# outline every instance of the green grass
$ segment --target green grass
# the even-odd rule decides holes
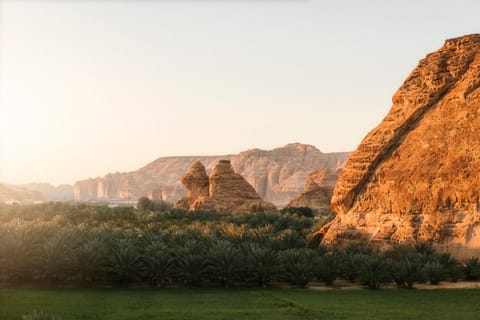
[[[418,290],[387,290],[373,291],[363,290],[323,291],[292,289],[166,289],[158,290],[130,289],[0,289],[0,319],[21,319],[23,314],[31,313],[34,309],[41,310],[61,316],[63,320],[76,319],[105,319],[112,320],[135,319],[329,319],[445,319],[480,319],[480,289]]]

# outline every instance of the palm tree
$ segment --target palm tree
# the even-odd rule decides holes
[[[442,266],[443,265],[446,268],[449,279],[454,282],[457,282],[461,274],[461,269],[459,261],[457,260],[448,253],[443,253],[438,255],[438,260]]]
[[[390,266],[384,257],[377,254],[373,254],[369,256],[365,256],[361,264],[360,269],[360,274],[359,278],[362,284],[366,285],[370,289],[379,289],[381,285],[390,282],[392,279],[390,271]]]
[[[428,262],[425,266],[425,273],[427,278],[430,282],[430,284],[434,285],[438,285],[441,281],[445,280],[448,274],[448,270],[437,260],[432,260],[434,261]]]
[[[393,261],[391,267],[391,274],[393,279],[398,287],[403,288],[412,289],[415,282],[423,282],[425,278],[425,265],[423,261],[424,256],[415,252],[410,252],[404,259],[397,261]]]
[[[339,267],[340,263],[339,254],[336,252],[328,252],[322,255],[318,255],[314,256],[312,264],[313,266],[313,272],[317,279],[324,281],[326,285],[333,285],[334,281],[335,281],[339,274]]]
[[[313,256],[311,250],[307,249],[288,249],[290,250],[281,251],[279,254],[279,265],[281,270],[279,276],[280,279],[296,286],[301,287],[305,287],[313,276],[312,264],[312,260]]]
[[[214,279],[221,281],[226,288],[238,277],[240,260],[239,262],[239,250],[230,243],[226,241],[219,241],[216,245],[209,250],[208,255],[208,261],[210,273]]]
[[[71,266],[68,253],[70,249],[68,236],[62,232],[58,232],[42,244],[41,250],[36,258],[37,262],[37,273],[40,278],[48,281],[51,286],[61,280],[65,279],[71,273],[70,266]]]
[[[140,279],[139,278],[142,267],[142,254],[139,247],[136,244],[134,239],[130,238],[125,238],[120,240],[110,249],[112,250],[109,254],[110,259],[109,264],[111,274],[114,279],[122,283],[126,283]]]
[[[359,277],[360,273],[360,266],[363,259],[365,258],[366,254],[356,252],[348,253],[350,252],[345,252],[339,255],[339,269],[341,277],[353,283]]]
[[[145,249],[145,254],[143,258],[144,261],[143,266],[143,276],[157,286],[163,287],[167,281],[168,281],[173,277],[175,268],[174,267],[174,261],[173,257],[171,253],[168,249],[164,243],[156,241],[149,243]]]
[[[284,249],[299,248],[305,248],[306,244],[305,240],[299,232],[295,230],[288,229],[283,231],[280,234],[280,243],[281,249],[286,250]]]
[[[197,283],[205,279],[208,270],[207,266],[207,262],[204,255],[192,252],[188,250],[180,250],[182,251],[175,255],[175,268],[176,278],[184,283],[188,285],[192,285]]]
[[[480,262],[478,257],[471,257],[467,262],[464,267],[464,271],[466,280],[476,280],[480,279]]]
[[[250,243],[243,246],[244,256],[247,257],[247,264],[250,276],[253,280],[257,282],[265,289],[268,283],[269,283],[276,273],[277,269],[277,255],[275,251],[268,247],[260,247],[258,244]]]
[[[74,278],[90,283],[97,280],[103,279],[106,272],[106,253],[107,251],[103,239],[95,239],[88,240],[84,243],[72,251],[69,258],[71,266],[71,271]]]
[[[3,282],[17,283],[18,282],[26,277],[28,273],[28,266],[32,260],[29,250],[24,244],[13,237],[10,237],[3,241],[0,250],[0,263],[1,267],[0,274],[0,281]]]

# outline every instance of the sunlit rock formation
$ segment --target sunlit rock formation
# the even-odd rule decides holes
[[[186,198],[181,198],[175,205],[176,208],[181,208],[191,210],[213,210],[233,214],[241,214],[258,212],[262,211],[271,212],[276,212],[277,210],[273,204],[262,200],[253,187],[240,175],[234,172],[230,160],[220,160],[211,173],[210,177],[206,176],[205,167],[197,160],[190,168],[187,174],[184,175],[181,180],[187,190],[188,194]]]
[[[355,241],[369,241],[383,248],[395,243],[417,239],[433,240],[438,245],[479,249],[480,242],[480,109],[480,33],[448,40],[441,49],[426,56],[413,71],[393,97],[393,106],[381,123],[366,136],[357,149],[349,158],[340,174],[332,200],[332,208],[337,214],[336,218],[317,233],[315,240],[321,240],[326,244],[340,244]]]

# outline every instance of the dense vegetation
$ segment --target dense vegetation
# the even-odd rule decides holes
[[[84,286],[88,285],[195,286],[266,286],[273,282],[303,287],[312,281],[320,281],[331,286],[339,277],[375,289],[389,282],[403,288],[412,288],[415,283],[428,281],[434,285],[444,280],[455,281],[462,277],[473,280],[480,278],[480,262],[474,258],[464,266],[447,254],[436,254],[426,243],[418,243],[412,246],[402,246],[381,254],[366,247],[348,247],[343,250],[322,247],[311,249],[306,246],[314,230],[318,229],[326,220],[298,214],[261,213],[239,216],[223,216],[210,211],[190,212],[181,210],[153,211],[122,207],[113,208],[80,204],[49,203],[31,206],[0,206],[0,282],[5,286],[32,284],[46,286],[69,285]]]
[[[197,289],[180,288],[159,290],[118,288],[111,289],[0,289],[0,319],[5,320],[22,320],[22,315],[31,314],[34,309],[58,316],[50,319],[77,320],[96,319],[113,320],[150,319],[213,320],[237,320],[252,319],[265,320],[358,319],[378,320],[397,319],[446,320],[455,319],[470,320],[478,319],[478,302],[480,298],[480,289],[401,290],[384,290],[377,292],[362,290],[331,290],[267,289],[263,290],[240,288],[206,288]]]

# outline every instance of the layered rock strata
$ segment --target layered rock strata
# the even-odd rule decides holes
[[[319,168],[328,168],[335,169],[345,162],[349,154],[348,152],[332,153],[324,153],[312,146],[298,143],[293,143],[280,148],[269,150],[251,149],[235,155],[209,156],[165,157],[157,159],[139,170],[125,173],[117,173],[109,174],[101,178],[89,179],[76,182],[74,188],[76,200],[135,200],[140,197],[149,195],[153,198],[162,197],[163,201],[173,202],[186,195],[185,190],[180,182],[181,177],[193,162],[199,160],[205,165],[207,174],[209,174],[218,161],[224,159],[230,160],[235,171],[240,174],[253,186],[260,197],[279,206],[284,206],[303,190],[303,184],[309,172]]]
[[[175,204],[175,207],[190,210],[214,210],[231,214],[244,214],[262,211],[275,212],[277,211],[276,207],[271,203],[262,200],[253,187],[240,175],[235,172],[229,160],[220,160],[211,173],[210,178],[206,174],[205,168],[198,160],[191,166],[187,174],[184,175],[181,180],[188,193],[187,197],[179,199]]]
[[[381,247],[387,247],[395,243],[420,239],[431,240],[440,245],[479,248],[480,242],[480,133],[480,34],[476,34],[448,40],[441,49],[426,56],[413,71],[393,97],[393,106],[381,123],[366,136],[357,149],[349,158],[341,172],[333,194],[332,207],[337,214],[336,218],[317,233],[314,240],[321,240],[326,244],[340,244],[355,241],[370,241]]]

